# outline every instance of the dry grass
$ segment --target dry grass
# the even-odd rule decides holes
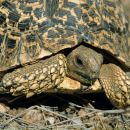
[[[96,109],[89,103],[83,104],[82,106],[69,101],[69,99],[64,99],[60,97],[59,98],[59,99],[64,100],[68,102],[68,105],[63,107],[61,111],[59,106],[51,107],[53,106],[38,105],[34,105],[30,107],[27,108],[21,107],[9,109],[6,113],[0,113],[0,130],[51,130],[130,130],[130,115],[129,110],[118,109],[110,110],[104,110]],[[84,98],[80,96],[81,100],[85,100],[87,99],[82,99]],[[63,104],[64,106],[64,101]]]

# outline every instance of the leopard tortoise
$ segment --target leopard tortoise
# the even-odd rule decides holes
[[[76,80],[83,84],[90,85],[90,86],[98,79],[101,86],[112,103],[117,107],[125,107],[130,105],[130,79],[127,73],[130,69],[129,59],[129,49],[127,41],[127,32],[128,25],[120,0],[1,0],[0,3],[0,93],[10,93],[13,95],[19,95],[23,94],[27,97],[43,92],[46,92],[55,88],[62,82],[66,76]]]

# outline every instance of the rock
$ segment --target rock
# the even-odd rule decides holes
[[[34,123],[38,122],[39,121],[43,120],[43,116],[41,112],[38,110],[29,110],[29,112],[28,110],[26,114],[25,112],[25,116],[24,114],[23,119],[27,121],[27,122]]]
[[[11,109],[9,107],[2,103],[0,103],[0,112],[4,113],[9,111]]]

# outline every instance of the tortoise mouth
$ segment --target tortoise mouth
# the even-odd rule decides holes
[[[90,86],[97,80],[95,79],[98,79],[99,74],[95,75],[90,76],[92,75],[88,75],[84,73],[77,71],[75,71],[76,74],[80,76],[80,82],[85,85]],[[79,80],[79,79],[78,78],[78,80]]]

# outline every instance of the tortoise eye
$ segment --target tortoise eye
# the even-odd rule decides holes
[[[83,63],[82,59],[78,56],[75,57],[75,62],[76,66],[78,66],[83,67]]]

